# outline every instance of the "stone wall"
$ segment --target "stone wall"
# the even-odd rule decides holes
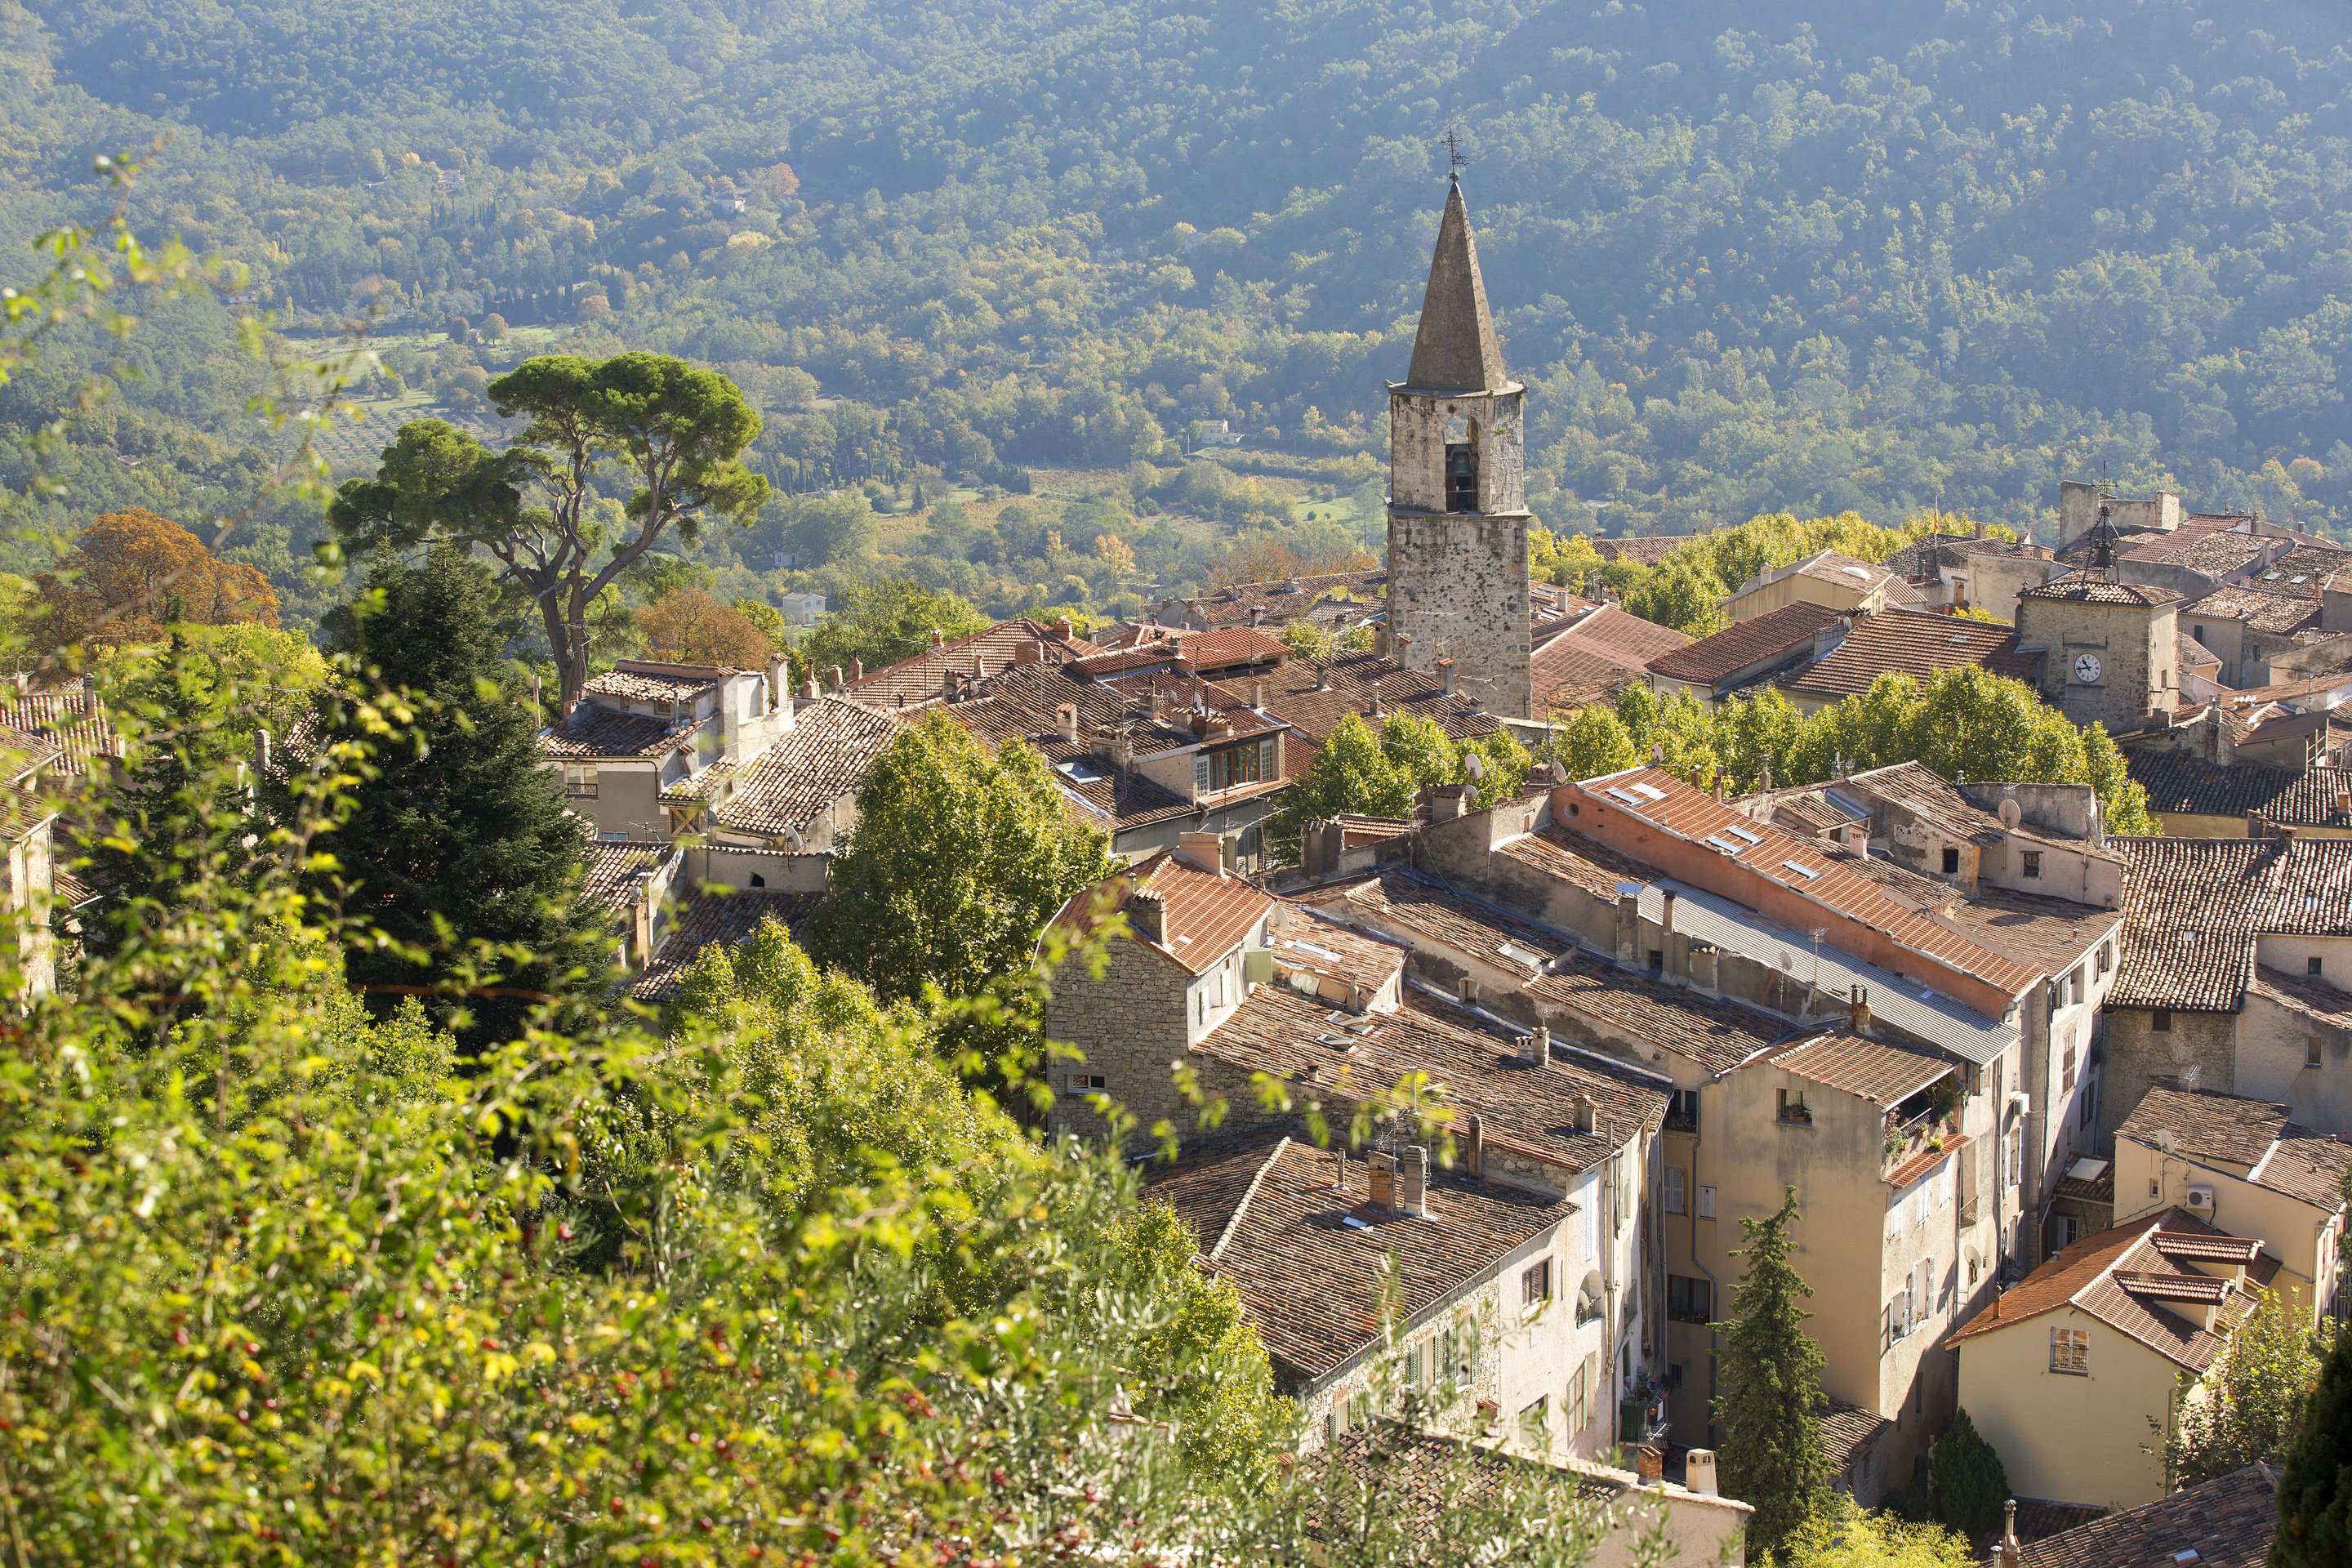
[[[2172,1010],[2168,1031],[2153,1029],[2154,1014],[2145,1009],[2116,1008],[2105,1013],[2105,1061],[2097,1121],[2099,1148],[2111,1148],[2115,1130],[2135,1110],[2156,1078],[2178,1079],[2192,1067],[2198,1069],[2198,1087],[2234,1094],[2237,1015]]]
[[[1388,574],[1389,615],[1393,656],[1409,669],[1435,674],[1440,658],[1453,658],[1459,689],[1498,715],[1524,719],[1533,717],[1528,608],[1528,517],[1525,510],[1521,393],[1449,399],[1392,391],[1391,402],[1391,462]],[[1445,432],[1457,416],[1466,421],[1479,453],[1479,512],[1450,513],[1445,510]]]
[[[2024,644],[2047,647],[2041,683],[2044,695],[2079,726],[2099,721],[2112,731],[2136,726],[2149,711],[2174,708],[2177,690],[2177,608],[2096,605],[2078,601],[2027,597],[2019,605],[2018,633]],[[2077,680],[2075,661],[2083,654],[2095,655],[2102,668],[2097,682]]]

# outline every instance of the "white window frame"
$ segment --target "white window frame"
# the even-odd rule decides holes
[[[2088,1376],[2086,1330],[2054,1326],[2051,1331],[2050,1372],[2056,1374]]]

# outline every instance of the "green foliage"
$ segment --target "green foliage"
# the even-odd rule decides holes
[[[2272,1568],[2318,1568],[2352,1560],[2352,1333],[2337,1332],[2327,1353],[2297,1433],[2288,1447],[2278,1489],[2279,1526],[2268,1557]]]
[[[1721,630],[1727,624],[1719,605],[1727,591],[1722,581],[1680,559],[1670,558],[1625,592],[1623,606],[1634,615],[1697,639]]]
[[[1281,844],[1295,845],[1306,822],[1344,813],[1397,819],[1410,818],[1423,792],[1440,785],[1469,785],[1472,809],[1483,809],[1523,795],[1534,758],[1514,737],[1502,731],[1456,742],[1434,721],[1416,713],[1402,712],[1386,717],[1376,732],[1360,716],[1349,714],[1327,736],[1307,774],[1283,794],[1267,828]]]
[[[1862,1511],[1849,1498],[1832,1495],[1801,1523],[1768,1558],[1754,1559],[1761,1568],[1976,1568],[1977,1559],[1965,1534],[1932,1524],[1906,1521],[1890,1513]]]
[[[832,890],[817,915],[811,940],[815,955],[893,999],[919,997],[932,985],[954,998],[976,995],[993,980],[1026,972],[1044,925],[1073,894],[1109,871],[1108,846],[1102,833],[1074,821],[1038,753],[1023,743],[1007,743],[992,759],[951,718],[934,712],[899,732],[876,760],[857,795],[858,822],[833,868]]]
[[[1638,764],[1639,755],[1622,721],[1609,708],[1596,704],[1581,708],[1570,716],[1556,736],[1553,755],[1567,779],[1579,780],[1616,773]]]
[[[1755,1505],[1748,1538],[1751,1551],[1775,1551],[1828,1502],[1830,1475],[1816,1413],[1823,1404],[1819,1384],[1823,1354],[1802,1327],[1811,1313],[1800,1304],[1813,1293],[1790,1263],[1792,1228],[1800,1217],[1796,1192],[1791,1186],[1778,1212],[1762,1220],[1740,1216],[1747,1246],[1733,1255],[1747,1258],[1746,1274],[1731,1293],[1730,1317],[1715,1327],[1723,1334],[1716,1415],[1726,1434],[1718,1447],[1724,1491]]]
[[[747,523],[768,497],[768,481],[740,462],[740,453],[761,431],[760,418],[730,379],[668,356],[628,352],[599,362],[571,354],[535,356],[487,386],[487,396],[502,416],[526,421],[509,445],[495,454],[473,436],[434,419],[404,426],[372,479],[353,479],[341,487],[328,517],[340,542],[352,554],[402,552],[441,542],[485,551],[498,561],[505,578],[538,609],[542,635],[559,669],[562,706],[568,710],[589,678],[591,610],[610,585],[640,563],[667,533],[692,544],[705,518]],[[630,490],[617,510],[604,491],[608,470]]]
[[[490,571],[446,543],[433,547],[419,565],[379,562],[361,599],[329,616],[331,648],[344,670],[345,684],[320,705],[320,730],[330,740],[370,753],[355,766],[348,815],[330,841],[333,863],[319,868],[318,885],[383,939],[349,958],[351,976],[383,998],[415,988],[434,995],[434,1014],[476,1046],[518,1026],[532,1001],[601,986],[611,966],[609,942],[577,900],[587,838],[537,751],[538,717],[524,699],[499,688],[509,628]],[[415,731],[393,741],[373,734],[381,707],[396,704],[415,712]]]
[[[1927,1508],[1938,1522],[1971,1540],[1990,1539],[2004,1522],[2006,1502],[2013,1495],[1998,1452],[1979,1435],[1966,1409],[1961,1407],[1931,1447],[1928,1456]]]
[[[871,671],[911,658],[929,647],[934,630],[948,641],[984,629],[990,623],[967,603],[951,593],[929,591],[910,581],[892,579],[855,585],[845,593],[842,608],[828,615],[802,647],[795,665],[808,670],[821,670],[859,660]]]
[[[2175,1489],[2189,1488],[2253,1464],[2280,1465],[2298,1439],[2336,1333],[2326,1319],[2315,1333],[2294,1295],[2263,1289],[2257,1296],[2254,1312],[2233,1332],[2221,1354],[2201,1379],[2182,1378],[2173,1425],[2162,1436],[2168,1482]]]
[[[1627,688],[1612,710],[1590,706],[1566,717],[1558,748],[1571,777],[1589,777],[1655,758],[1668,770],[1707,784],[1721,773],[1731,790],[1743,793],[1761,787],[1768,762],[1774,787],[1820,783],[1835,776],[1916,760],[1955,780],[2089,784],[2100,798],[2109,833],[2151,834],[2158,830],[2142,787],[2129,778],[2121,752],[2099,724],[2079,730],[2028,687],[1973,666],[1937,672],[1923,688],[1905,673],[1885,672],[1866,689],[1804,717],[1775,689],[1727,700],[1709,711],[1685,690],[1660,698],[1642,685]]]

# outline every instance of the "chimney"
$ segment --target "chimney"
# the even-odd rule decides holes
[[[830,690],[839,691],[845,684],[843,666],[836,664],[830,667]]]
[[[1771,766],[1769,755],[1759,758],[1759,765],[1758,787],[1759,792],[1769,792],[1772,787],[1771,779]]]
[[[1139,889],[1130,893],[1126,902],[1125,910],[1131,930],[1139,938],[1159,945],[1166,945],[1166,902],[1163,895],[1150,889]]]
[[[1393,1213],[1396,1206],[1397,1182],[1393,1155],[1375,1152],[1369,1158],[1370,1182],[1370,1207]]]
[[[1529,1065],[1541,1065],[1549,1061],[1550,1038],[1548,1026],[1539,1026],[1533,1031],[1517,1037],[1518,1059]]]
[[[822,695],[815,677],[812,676],[803,682],[801,696],[803,700],[814,701]]]
[[[1553,787],[1557,782],[1555,766],[1549,761],[1538,761],[1531,765],[1527,779],[1527,787],[1531,792],[1547,791]]]
[[[1057,618],[1054,625],[1054,629],[1058,637],[1065,641],[1071,640],[1075,635],[1074,624],[1067,616]]]
[[[934,627],[929,630],[929,643],[932,647],[939,647],[943,646],[943,635],[940,628]]]
[[[1717,1454],[1711,1449],[1695,1448],[1687,1451],[1685,1489],[1696,1495],[1712,1496],[1718,1494]]]
[[[1471,793],[1468,786],[1454,784],[1434,786],[1428,791],[1428,808],[1432,823],[1448,821],[1467,815],[1470,808]]]
[[[1076,742],[1078,738],[1078,712],[1076,704],[1068,702],[1058,704],[1055,711],[1057,726],[1062,736],[1067,742]]]
[[[255,767],[257,777],[265,778],[269,775],[271,769],[271,738],[269,730],[264,727],[257,729],[255,745]]]
[[[1469,1118],[1468,1130],[1467,1167],[1469,1175],[1475,1180],[1484,1180],[1485,1147],[1485,1131],[1483,1117],[1475,1114]]]
[[[864,672],[862,660],[853,656],[848,666],[848,674],[850,681],[854,683],[862,679]]]
[[[1986,537],[1986,526],[1981,521],[1975,522],[1974,536],[1977,541],[1983,541]]]
[[[1426,1218],[1428,1210],[1428,1152],[1424,1146],[1412,1145],[1401,1152],[1398,1170],[1397,1213]]]
[[[1851,1010],[1850,1026],[1855,1034],[1867,1036],[1872,1025],[1873,1015],[1867,988],[1856,984],[1853,989],[1851,995]]]
[[[1250,609],[1250,626],[1255,628],[1262,626],[1264,617],[1264,605],[1253,604]]]
[[[1223,860],[1224,839],[1215,832],[1184,831],[1180,833],[1174,858],[1197,869],[1223,877],[1225,870]]]
[[[1449,657],[1440,658],[1436,663],[1436,668],[1444,693],[1453,694],[1456,689],[1455,661]]]
[[[1631,967],[1640,961],[1640,898],[1643,885],[1621,880],[1618,889],[1616,929],[1615,933],[1618,963]]]
[[[2021,1545],[2017,1539],[2015,1531],[2016,1500],[2012,1498],[2006,1500],[2004,1531],[1997,1554],[1999,1568],[2021,1568]]]
[[[1663,1481],[1664,1455],[1663,1448],[1650,1444],[1642,1444],[1635,1449],[1637,1479],[1644,1483]]]
[[[534,674],[531,682],[531,692],[534,710],[543,714],[542,689],[542,677]]]
[[[1574,1102],[1574,1124],[1576,1132],[1588,1134],[1598,1131],[1597,1103],[1590,1094],[1579,1094]]]
[[[1147,716],[1153,721],[1158,721],[1161,712],[1161,694],[1155,681],[1148,685],[1146,698],[1146,709]]]
[[[1265,708],[1265,687],[1262,679],[1252,681],[1251,693],[1251,707],[1256,710],[1263,711]]]

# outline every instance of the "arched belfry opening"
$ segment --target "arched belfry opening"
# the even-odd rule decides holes
[[[1444,474],[1445,510],[1450,513],[1476,513],[1479,510],[1479,462],[1476,422],[1457,412],[1449,422],[1444,435]]]

